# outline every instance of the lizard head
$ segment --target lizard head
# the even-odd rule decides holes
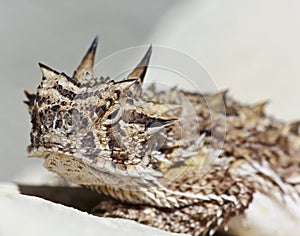
[[[25,91],[28,100],[24,102],[28,105],[32,125],[31,136],[31,143],[28,149],[28,155],[45,159],[45,166],[67,178],[78,173],[83,173],[83,169],[88,172],[88,179],[78,175],[71,180],[81,184],[90,184],[92,179],[100,176],[99,172],[108,174],[115,173],[122,175],[127,175],[156,170],[165,159],[158,150],[158,145],[165,137],[165,131],[177,120],[170,113],[171,108],[166,105],[145,100],[142,95],[142,85],[149,63],[152,50],[151,45],[140,62],[126,78],[120,81],[114,81],[107,77],[95,78],[93,71],[95,54],[98,40],[96,37],[80,64],[71,77],[63,73],[58,72],[43,64],[39,64],[42,74],[42,80],[35,93]]]

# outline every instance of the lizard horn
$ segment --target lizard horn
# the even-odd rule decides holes
[[[96,50],[98,43],[98,36],[96,36],[87,52],[82,60],[80,64],[74,72],[73,77],[73,78],[79,82],[83,80],[88,77],[92,78],[93,77],[93,73],[94,61]]]
[[[134,69],[128,76],[127,79],[138,78],[140,79],[141,83],[143,83],[145,75],[147,71],[150,59],[152,52],[152,46],[151,44],[146,53],[142,59],[139,63]]]
[[[52,79],[56,77],[56,76],[60,74],[60,73],[45,65],[41,63],[38,63],[43,76],[43,79]]]

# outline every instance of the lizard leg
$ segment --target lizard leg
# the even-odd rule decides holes
[[[165,208],[144,204],[133,204],[112,200],[101,202],[93,209],[92,213],[99,216],[130,219],[151,226],[167,231],[178,233],[186,233],[194,235],[212,235],[219,229],[227,224],[232,217],[243,214],[244,212],[252,201],[254,190],[249,183],[236,178],[231,177],[230,173],[227,173],[226,178],[223,177],[224,182],[220,181],[217,188],[210,189],[208,188],[202,193],[207,199],[196,199],[188,205],[180,207]],[[201,196],[201,192],[199,194],[194,196]]]
[[[224,203],[222,209],[216,204],[212,202],[204,202],[200,205],[192,205],[179,208],[161,208],[145,205],[135,205],[117,202],[113,200],[105,201],[100,203],[93,209],[92,213],[97,216],[106,217],[123,218],[132,220],[167,231],[178,233],[185,233],[195,235],[213,235],[217,230],[219,228],[226,225],[226,220],[239,213],[230,210],[234,208],[230,202]]]

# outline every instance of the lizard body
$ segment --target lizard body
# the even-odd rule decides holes
[[[86,186],[100,193],[113,197],[116,201],[103,202],[94,209],[94,213],[102,216],[119,217],[132,219],[167,231],[197,235],[213,235],[217,230],[226,225],[232,217],[244,214],[251,203],[255,192],[260,192],[287,208],[293,213],[293,206],[300,206],[299,190],[300,140],[297,123],[287,124],[266,115],[264,111],[264,103],[253,105],[244,105],[229,97],[226,91],[214,94],[203,94],[173,89],[169,91],[157,92],[154,86],[142,90],[142,85],[148,66],[152,50],[151,46],[136,68],[124,79],[117,82],[107,78],[95,78],[93,72],[94,60],[97,44],[97,37],[71,78],[40,63],[43,79],[35,94],[25,91],[32,123],[31,144],[28,148],[28,155],[45,159],[44,166],[48,169],[57,173],[70,182]]]

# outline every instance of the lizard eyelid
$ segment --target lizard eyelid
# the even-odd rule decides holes
[[[116,110],[115,110],[110,114],[107,116],[107,119],[114,120],[117,116],[120,110],[120,108]]]
[[[116,109],[109,114],[105,120],[104,123],[111,124],[115,123],[116,122],[121,118],[122,114],[122,109],[120,108],[118,108]]]

